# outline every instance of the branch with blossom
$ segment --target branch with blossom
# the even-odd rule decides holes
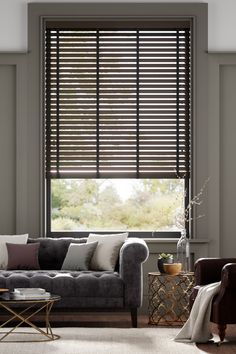
[[[203,203],[203,199],[202,198],[207,185],[210,179],[210,177],[208,177],[203,184],[200,190],[189,202],[187,206],[184,211],[184,214],[181,213],[181,216],[179,212],[176,217],[176,223],[178,227],[182,229],[185,228],[185,224],[188,223],[193,220],[196,220],[205,216],[204,214],[196,216],[197,217],[192,217],[192,211],[195,206],[199,206]],[[185,198],[186,196],[187,191],[185,189]]]

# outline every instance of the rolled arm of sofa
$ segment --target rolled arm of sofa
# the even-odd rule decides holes
[[[143,285],[142,264],[148,259],[149,251],[145,241],[143,239],[135,238],[128,238],[127,240],[121,248],[120,253],[120,260],[119,269],[120,275],[124,282],[124,292],[125,294],[124,299],[125,303],[124,306],[128,308],[135,308],[140,307],[142,303],[143,291]]]
[[[223,267],[228,263],[236,263],[236,258],[199,258],[195,263],[195,284],[198,285],[204,285],[216,282],[221,280],[221,275]]]

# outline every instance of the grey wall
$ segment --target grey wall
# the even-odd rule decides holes
[[[220,157],[220,186],[221,188],[220,193],[222,217],[222,223],[220,232],[221,236],[220,245],[220,254],[223,256],[230,256],[234,257],[236,253],[236,245],[234,245],[236,233],[235,225],[236,209],[235,203],[236,199],[236,155],[235,157],[236,149],[236,62],[235,65],[225,65],[221,67],[220,74],[220,88],[221,93],[220,102],[220,128],[221,134]]]
[[[236,54],[213,53],[209,55],[209,113],[208,117],[209,131],[209,142],[208,146],[209,164],[209,173],[211,176],[211,182],[209,186],[209,234],[210,244],[209,253],[211,256],[218,255],[222,257],[234,257],[236,253],[235,222],[236,218],[235,204],[236,196],[236,189],[235,185],[236,177],[236,165],[235,161],[236,145]]]
[[[208,156],[208,174],[211,178],[208,186],[207,207],[207,228],[204,234],[197,234],[191,245],[192,261],[200,257],[213,256],[231,257],[236,254],[235,228],[236,172],[235,154],[236,148],[236,54],[209,54],[209,111],[205,122],[208,127],[207,133],[207,150],[204,154]],[[39,160],[32,162],[32,155],[35,145],[39,138],[39,122],[34,120],[27,111],[27,100],[28,95],[26,82],[27,76],[27,54],[0,54],[0,61],[0,176],[1,180],[0,189],[0,234],[7,233],[22,233],[27,232],[31,229],[38,228],[31,216],[36,214],[34,209],[32,212],[32,195],[30,191],[34,183],[32,170]],[[161,252],[176,252],[176,240],[151,240],[147,240],[150,251],[149,261],[144,266],[144,304],[142,312],[147,312],[148,294],[147,273],[156,270],[157,255]],[[206,134],[201,135],[200,127],[196,143],[201,145],[201,140]],[[34,134],[38,134],[38,139],[34,139]],[[40,209],[40,200],[36,203]],[[38,236],[37,232],[32,236]],[[199,159],[201,165],[201,155]]]
[[[26,84],[26,54],[0,54],[0,182],[0,234],[10,234],[27,232],[27,214],[28,216],[27,187],[28,176],[27,169],[27,125]]]
[[[32,237],[43,236],[45,220],[44,207],[43,148],[44,139],[43,132],[43,108],[42,97],[43,75],[41,46],[43,46],[42,29],[44,17],[52,16],[56,13],[61,16],[75,16],[82,19],[93,16],[97,17],[120,18],[119,16],[128,16],[131,21],[143,15],[145,19],[163,16],[184,16],[192,21],[194,28],[193,32],[195,49],[194,54],[193,80],[194,84],[192,88],[194,98],[193,113],[193,134],[192,139],[194,152],[192,161],[194,169],[193,187],[194,195],[198,192],[203,182],[208,177],[207,164],[207,116],[207,86],[201,84],[207,76],[206,54],[207,46],[207,4],[177,4],[170,6],[164,3],[160,4],[131,4],[125,3],[121,6],[117,4],[94,4],[93,8],[88,4],[42,4],[29,4],[29,52],[25,54],[1,54],[0,57],[2,65],[11,65],[15,72],[14,76],[16,81],[15,94],[7,95],[8,109],[15,109],[11,116],[12,124],[15,119],[15,140],[12,134],[10,138],[12,152],[5,164],[5,170],[16,168],[10,172],[11,177],[4,184],[4,197],[8,198],[10,204],[8,212],[4,207],[2,217],[4,221],[9,220],[5,232],[28,232]],[[207,216],[194,224],[193,234],[197,239],[207,238],[208,222],[206,204],[204,202],[203,211]],[[4,119],[6,112],[3,104],[0,108],[0,113]],[[4,89],[4,83],[5,77],[1,85]],[[0,224],[0,234],[3,232]],[[8,129],[13,129],[10,125]],[[15,184],[13,189],[13,179]]]
[[[207,86],[205,80],[207,80],[207,4],[177,4],[170,6],[164,3],[160,4],[130,4],[94,4],[93,8],[88,4],[29,4],[29,52],[25,54],[1,54],[0,57],[2,65],[11,65],[15,73],[16,87],[14,96],[13,92],[7,96],[7,103],[12,97],[12,104],[8,102],[8,107],[16,108],[11,117],[13,122],[15,118],[15,140],[10,136],[12,152],[5,165],[7,171],[12,166],[11,178],[4,182],[4,199],[8,198],[10,204],[8,212],[4,208],[4,204],[2,200],[3,210],[2,217],[4,221],[8,220],[5,232],[28,232],[32,237],[43,236],[45,220],[44,209],[43,148],[44,138],[42,129],[43,125],[43,109],[41,88],[43,75],[42,62],[42,54],[40,50],[43,44],[42,38],[42,29],[44,17],[52,16],[56,13],[61,16],[73,16],[83,19],[89,16],[105,17],[128,16],[130,20],[142,17],[155,19],[160,16],[184,16],[192,20],[194,29],[193,33],[194,39],[193,91],[194,103],[192,108],[193,118],[193,133],[192,140],[194,153],[192,157],[193,173],[193,195],[198,192],[203,182],[208,176],[208,156],[206,152],[208,148],[207,95]],[[208,238],[208,217],[207,202],[199,212],[207,216],[194,222],[193,237],[199,239]],[[4,118],[6,113],[3,104],[0,108],[0,114]],[[4,89],[4,83],[5,77],[1,85]],[[13,186],[13,179],[15,183],[15,193]],[[4,231],[0,226],[0,234]]]
[[[6,64],[2,64],[0,67],[0,107],[1,111],[0,128],[0,164],[1,168],[0,177],[1,182],[0,185],[0,217],[1,233],[15,233],[15,221],[16,217],[15,213],[16,197],[16,163],[15,165],[16,157],[16,114],[15,110],[16,94],[16,73],[15,66]]]
[[[194,181],[193,188],[196,193],[208,175],[207,166],[207,136],[208,132],[207,125],[207,87],[202,85],[203,80],[207,78],[206,52],[207,48],[207,4],[197,6],[189,4],[179,4],[171,7],[163,3],[158,7],[154,4],[140,4],[135,6],[135,14],[133,5],[123,4],[121,8],[120,4],[112,5],[106,4],[93,6],[91,15],[91,6],[84,4],[81,8],[77,5],[50,5],[46,7],[42,4],[29,4],[29,53],[22,55],[0,55],[4,65],[11,65],[11,75],[11,80],[15,79],[15,85],[11,85],[12,92],[8,99],[8,107],[14,107],[14,113],[11,117],[12,122],[4,121],[11,133],[10,142],[12,149],[6,164],[7,169],[11,169],[11,178],[5,178],[4,197],[9,199],[9,210],[4,209],[4,201],[0,201],[3,213],[1,218],[8,221],[4,232],[11,233],[27,232],[34,237],[43,235],[44,221],[43,202],[44,198],[43,187],[43,136],[42,131],[43,121],[41,95],[42,78],[40,45],[39,40],[41,27],[43,19],[41,15],[50,16],[56,13],[62,16],[73,14],[77,16],[87,17],[92,15],[103,16],[144,16],[153,18],[154,14],[170,16],[174,14],[191,18],[197,31],[194,32],[195,56],[193,73],[194,77],[193,93],[194,97],[193,116],[194,133],[193,137],[194,151],[193,159],[194,171]],[[147,309],[148,292],[147,273],[156,270],[157,253],[168,252],[175,253],[177,240],[153,240],[147,240],[150,251],[150,257],[144,268],[144,303],[143,312]],[[206,204],[204,203],[205,218],[194,225],[194,234],[196,239],[192,241],[191,250],[193,261],[201,256],[208,256],[208,240],[207,236],[208,222]],[[0,106],[0,117],[5,115],[5,106]],[[29,79],[26,87],[26,78]],[[0,224],[0,235],[2,230]],[[4,81],[9,79],[4,77]],[[11,187],[15,185],[15,190]]]
[[[195,159],[196,182],[195,191],[197,191],[206,177],[210,176],[205,202],[204,219],[199,221],[194,234],[195,238],[191,243],[191,249],[193,260],[207,256],[234,256],[236,252],[235,227],[236,167],[235,159],[236,143],[235,135],[236,125],[236,54],[225,54],[213,53],[208,55],[209,59],[209,73],[196,78],[195,92],[200,89],[200,102],[206,95],[207,78],[209,82],[208,101],[209,110],[207,115],[205,107],[195,107]],[[40,217],[39,213],[42,203],[42,192],[40,184],[40,163],[39,143],[42,138],[40,134],[40,103],[36,98],[39,94],[39,88],[36,84],[40,77],[38,71],[27,72],[27,54],[0,54],[0,189],[0,234],[7,233],[23,233],[28,232],[33,236],[41,235]],[[176,240],[147,240],[150,251],[150,257],[144,268],[144,304],[146,309],[148,292],[147,285],[147,272],[156,270],[157,253],[162,252],[176,252]],[[39,66],[39,55],[30,53],[32,59]],[[29,79],[29,90],[27,94],[27,74]],[[27,97],[31,103],[27,111]]]

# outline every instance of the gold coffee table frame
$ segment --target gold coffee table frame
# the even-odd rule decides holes
[[[1,337],[0,342],[33,342],[52,341],[56,340],[60,338],[60,336],[53,333],[50,323],[49,318],[52,307],[55,301],[59,301],[62,297],[55,295],[51,295],[50,298],[44,299],[26,299],[22,300],[9,298],[9,294],[5,294],[5,295],[0,301],[0,306],[6,310],[11,314],[10,318],[0,325],[0,329],[5,328],[6,325],[15,320],[20,322],[14,327],[5,332],[0,332]],[[42,334],[44,337],[44,339],[32,340],[3,340],[11,334],[26,334],[30,335],[35,334]],[[46,330],[44,330],[35,325],[35,324],[29,319],[43,310],[45,310],[45,324]],[[19,331],[15,331],[24,323],[39,333],[34,333]],[[27,306],[23,309],[17,309],[10,307],[16,304],[22,304]]]

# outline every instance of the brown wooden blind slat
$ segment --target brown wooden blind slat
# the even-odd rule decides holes
[[[178,27],[174,28],[101,29],[72,28],[66,29],[53,27],[50,25],[45,34],[45,73],[46,97],[45,101],[46,171],[46,178],[115,178],[119,177],[128,178],[182,178],[189,175],[190,161],[190,74],[191,70],[190,45],[191,37],[189,28]]]

